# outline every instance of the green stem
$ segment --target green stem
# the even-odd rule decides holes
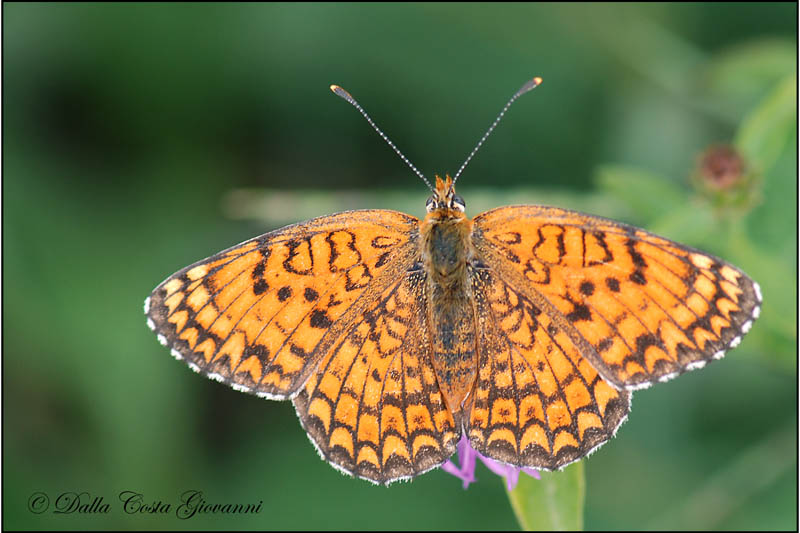
[[[521,528],[526,531],[545,530],[582,530],[585,494],[584,461],[579,461],[561,471],[555,472],[541,472],[541,479],[537,480],[524,474],[520,476],[519,483],[508,495],[510,502]]]

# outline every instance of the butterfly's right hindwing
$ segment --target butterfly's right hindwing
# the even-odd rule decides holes
[[[423,271],[406,272],[385,289],[350,327],[336,341],[294,400],[299,418],[322,456],[342,471],[381,484],[412,477],[442,464],[455,450],[461,431],[447,407],[431,361],[431,331],[427,318],[426,276]]]

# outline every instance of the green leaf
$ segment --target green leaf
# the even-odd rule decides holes
[[[582,530],[585,490],[584,461],[579,461],[558,472],[540,472],[542,478],[538,480],[526,475],[521,475],[516,488],[508,493],[512,507],[523,530]]]
[[[796,126],[796,74],[787,77],[769,94],[758,105],[743,121],[735,137],[734,143],[743,154],[748,162],[759,172],[766,174],[778,159],[789,137]]]
[[[701,201],[695,198],[684,199],[682,204],[674,206],[674,208],[653,218],[648,224],[646,229],[654,233],[668,238],[674,241],[700,248],[707,249],[719,254],[715,240],[719,231],[719,225],[710,208]]]
[[[646,224],[671,212],[677,207],[687,202],[687,192],[675,183],[665,178],[660,177],[648,171],[634,167],[619,165],[602,165],[596,172],[596,183],[600,189],[621,200],[632,212],[636,218],[637,223]]]
[[[797,60],[795,43],[789,40],[771,37],[736,44],[725,51],[712,57],[709,64],[701,78],[709,104],[725,109],[729,117],[738,119],[741,114],[752,107],[777,83],[794,70]]]

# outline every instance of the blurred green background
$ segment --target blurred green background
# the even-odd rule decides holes
[[[458,182],[470,214],[507,203],[544,203],[574,208],[632,223],[714,253],[738,265],[760,282],[764,292],[763,314],[742,344],[721,362],[634,395],[632,413],[613,441],[586,460],[586,529],[793,529],[797,528],[796,227],[797,217],[796,4],[510,5],[463,4],[133,5],[5,3],[3,11],[3,307],[3,451],[4,527],[12,529],[504,529],[517,527],[502,481],[480,465],[477,483],[464,492],[456,479],[439,470],[386,489],[343,476],[318,458],[288,403],[264,401],[202,378],[171,358],[145,325],[142,301],[163,278],[191,262],[275,227],[346,208],[394,208],[422,217],[427,190],[356,113],[327,89],[334,82],[349,90],[424,174],[454,172],[513,92],[534,74],[544,78],[543,85],[519,101]],[[698,167],[701,153],[719,143],[733,143],[746,162],[746,171],[730,185],[717,186]],[[210,503],[264,503],[260,515],[175,517],[174,505],[186,489],[202,490]],[[56,496],[72,491],[103,498],[109,513],[57,515],[51,511]],[[125,490],[141,492],[145,502],[173,503],[171,514],[125,514],[116,495]],[[51,497],[51,509],[39,515],[28,510],[30,496],[38,491]]]

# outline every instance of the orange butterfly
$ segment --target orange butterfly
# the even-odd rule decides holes
[[[517,466],[558,469],[585,456],[612,437],[629,412],[631,391],[703,366],[738,344],[759,314],[761,295],[758,285],[737,268],[721,260],[631,226],[574,211],[540,206],[513,206],[494,209],[469,220],[465,215],[465,202],[453,189],[457,178],[514,100],[542,82],[534,77],[513,96],[454,177],[437,178],[435,187],[398,151],[351,96],[337,85],[332,90],[357,108],[385,140],[432,189],[424,221],[395,211],[368,210],[337,213],[269,232],[182,269],[160,284],[144,303],[149,326],[178,359],[185,360],[192,369],[240,390],[273,400],[292,399],[301,422],[322,457],[340,471],[382,484],[412,477],[441,465],[453,454],[463,431],[473,448],[488,457]]]

